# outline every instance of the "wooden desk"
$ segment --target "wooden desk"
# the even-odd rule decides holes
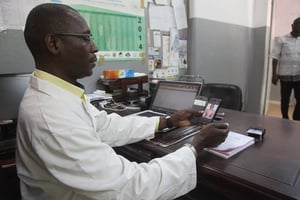
[[[15,151],[10,151],[12,152],[1,153],[0,156],[0,199],[10,199],[17,200],[21,199],[21,197],[19,185],[19,180],[17,176],[16,170],[15,155]]]
[[[218,193],[223,195],[229,199],[265,199],[300,199],[300,122],[285,120],[277,118],[261,116],[254,114],[244,113],[236,111],[223,109],[225,115],[224,122],[229,122],[230,126],[230,130],[241,133],[245,133],[250,126],[264,127],[267,130],[263,141],[252,146],[229,159],[223,159],[206,152],[202,152],[197,162],[198,172],[198,185],[209,188]],[[117,148],[117,152],[133,160],[140,162],[147,161],[155,157],[159,157],[175,150],[180,147],[185,143],[192,140],[192,137],[186,140],[167,148],[158,147],[146,141],[141,142]]]
[[[0,128],[1,128],[0,134],[1,132],[0,149],[0,199],[11,199],[16,200],[21,199],[19,184],[19,180],[17,176],[16,169],[15,155],[16,137],[15,139],[16,133],[16,122],[11,123],[13,124],[2,125]]]

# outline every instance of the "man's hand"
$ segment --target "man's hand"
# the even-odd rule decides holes
[[[225,141],[229,131],[229,127],[228,123],[212,123],[207,125],[202,128],[199,134],[195,135],[191,144],[194,146],[198,154],[205,148],[208,147],[213,147],[218,145]]]
[[[277,85],[278,80],[277,69],[278,60],[274,58],[272,60],[272,83],[275,85]]]
[[[272,75],[272,83],[275,85],[277,85],[278,80],[278,76],[276,75]]]
[[[188,126],[192,125],[191,121],[189,119],[193,116],[201,117],[202,113],[203,112],[198,112],[194,110],[190,109],[188,109],[184,110],[178,111],[171,115],[171,121],[173,126],[176,127],[181,127]],[[165,117],[163,116],[164,117],[160,117],[159,130],[161,130],[165,128],[167,128],[167,123]]]
[[[194,116],[199,117],[201,117],[203,113],[204,112],[198,112],[194,110],[190,109],[186,109],[186,110],[177,111],[177,112],[171,115],[172,121],[172,122],[175,126],[180,127],[188,126],[192,125],[190,118]]]

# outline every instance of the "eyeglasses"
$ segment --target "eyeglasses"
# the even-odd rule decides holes
[[[79,37],[80,38],[84,41],[88,43],[92,43],[90,42],[93,41],[93,35],[91,34],[75,33],[53,33],[54,35],[63,36]]]

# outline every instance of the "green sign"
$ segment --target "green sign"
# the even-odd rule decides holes
[[[93,35],[94,41],[99,49],[99,54],[104,57],[105,60],[119,60],[130,59],[128,60],[142,59],[145,51],[145,21],[144,17],[127,14],[120,12],[103,9],[96,7],[84,5],[72,5],[84,18],[87,22],[90,28]]]

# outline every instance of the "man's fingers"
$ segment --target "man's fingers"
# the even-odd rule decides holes
[[[229,123],[216,123],[214,124],[216,128],[221,129],[228,129],[229,127]]]

